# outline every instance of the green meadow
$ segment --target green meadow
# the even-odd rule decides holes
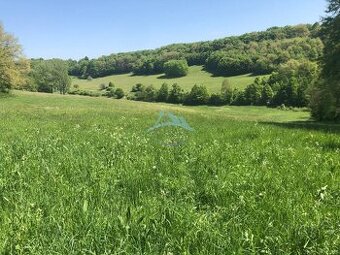
[[[204,85],[208,88],[209,92],[220,92],[221,87],[223,80],[228,79],[231,85],[235,88],[244,89],[248,85],[252,83],[256,77],[263,77],[251,75],[251,74],[227,77],[219,76],[215,77],[210,73],[205,71],[202,66],[190,66],[188,75],[180,78],[166,78],[164,74],[152,75],[142,75],[124,74],[107,76],[102,78],[97,78],[89,81],[85,79],[80,79],[73,76],[72,85],[79,84],[79,89],[86,90],[98,90],[101,83],[102,84],[107,84],[112,81],[116,87],[122,88],[125,92],[129,92],[134,84],[141,83],[146,86],[152,84],[155,88],[159,88],[164,83],[171,85],[174,83],[178,83],[184,90],[189,91],[195,84],[200,85]]]
[[[309,112],[297,111],[286,111],[261,107],[187,107],[176,105],[149,103],[86,97],[22,92],[15,92],[10,96],[0,98],[0,254],[283,254],[339,254],[340,240],[340,199],[339,195],[340,171],[340,126],[333,124],[322,124],[309,121]],[[156,122],[160,111],[169,111],[184,118],[195,130],[181,146],[171,147],[155,142],[153,134],[146,131]],[[113,80],[118,87],[122,85]]]

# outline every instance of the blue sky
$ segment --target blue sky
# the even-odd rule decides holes
[[[327,4],[325,0],[138,0],[127,0],[121,1],[109,0],[0,0],[0,20],[7,31],[17,36],[24,49],[25,54],[29,57],[39,57],[50,58],[54,57],[79,59],[86,55],[92,58],[113,53],[155,48],[172,43],[208,40],[255,31],[260,31],[272,26],[279,26],[318,22],[323,14]]]

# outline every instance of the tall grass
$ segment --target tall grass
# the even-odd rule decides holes
[[[71,96],[42,95],[19,93],[16,97],[0,98],[0,254],[339,254],[340,236],[340,199],[339,194],[340,172],[340,136],[337,128],[329,131],[312,126],[304,128],[284,122],[277,125],[271,121],[279,116],[286,120],[299,120],[309,113],[287,112],[267,108],[234,107],[216,111],[212,108],[183,107]],[[184,117],[195,130],[182,146],[170,147],[152,142],[152,137],[146,131],[157,119],[159,110],[166,108]],[[250,112],[248,120],[244,112]]]

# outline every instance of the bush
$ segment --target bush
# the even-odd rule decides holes
[[[145,90],[143,89],[145,89],[143,84],[139,83],[135,85],[134,85],[131,90],[131,92],[140,92]]]
[[[73,87],[73,88],[78,89],[79,87],[79,85],[78,84],[74,84]]]
[[[188,72],[189,68],[186,60],[170,60],[164,64],[164,71],[166,76],[169,77],[179,77],[186,76]]]
[[[185,104],[190,105],[203,105],[208,103],[209,99],[209,94],[206,87],[202,85],[198,86],[199,85],[194,85],[191,90],[189,94],[187,96],[185,100]]]
[[[118,88],[117,88],[115,92],[115,95],[117,99],[120,99],[124,97],[125,95],[124,91],[122,90],[124,89]]]
[[[76,90],[69,92],[69,94],[74,95],[88,96],[93,97],[100,97],[101,95],[101,93],[100,92],[92,91],[79,90]]]
[[[224,104],[223,100],[220,94],[212,94],[209,99],[209,100],[208,104],[211,105],[216,106],[220,106]]]
[[[169,96],[169,92],[168,85],[169,84],[163,83],[157,94],[157,99],[155,99],[159,102],[167,102]]]
[[[106,93],[105,91],[104,96],[111,98],[111,97],[115,97],[116,96],[115,92],[116,92],[115,88],[108,87],[106,90]]]
[[[140,83],[139,83],[135,85],[131,88],[132,96],[129,96],[128,99],[139,101],[145,101],[146,94],[145,93],[145,89],[146,89],[144,85]]]
[[[310,102],[311,113],[312,117],[318,120],[324,121],[325,120],[334,120],[339,121],[340,119],[340,107],[337,107],[337,101],[336,97],[332,94],[330,89],[325,89],[326,85],[323,84],[327,81],[321,80],[320,80],[313,90],[311,94],[312,94]],[[318,84],[322,83],[322,85]]]
[[[183,89],[176,83],[172,85],[172,88],[169,93],[168,102],[171,103],[177,104],[179,103],[183,103],[184,95]]]
[[[145,93],[144,97],[144,100],[148,102],[152,102],[156,100],[157,92],[155,88],[154,89],[153,85],[149,85],[148,88],[147,86],[144,92]]]

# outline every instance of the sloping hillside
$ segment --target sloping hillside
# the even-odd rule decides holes
[[[242,89],[253,82],[255,78],[260,76],[254,76],[250,74],[236,76],[226,77],[222,77],[220,76],[216,77],[204,70],[202,66],[193,66],[189,68],[189,72],[187,76],[179,78],[175,78],[169,79],[165,77],[161,74],[153,75],[134,75],[130,73],[128,74],[113,75],[100,78],[93,79],[89,81],[85,79],[73,78],[73,85],[79,85],[79,89],[88,90],[98,90],[101,83],[102,84],[107,84],[110,82],[114,83],[116,87],[120,87],[126,92],[130,91],[133,85],[140,83],[147,85],[153,84],[158,89],[163,82],[167,83],[170,85],[174,83],[178,83],[181,87],[187,91],[191,89],[194,84],[203,84],[208,88],[210,92],[218,92],[220,91],[223,80],[228,79],[230,83],[233,87]]]

